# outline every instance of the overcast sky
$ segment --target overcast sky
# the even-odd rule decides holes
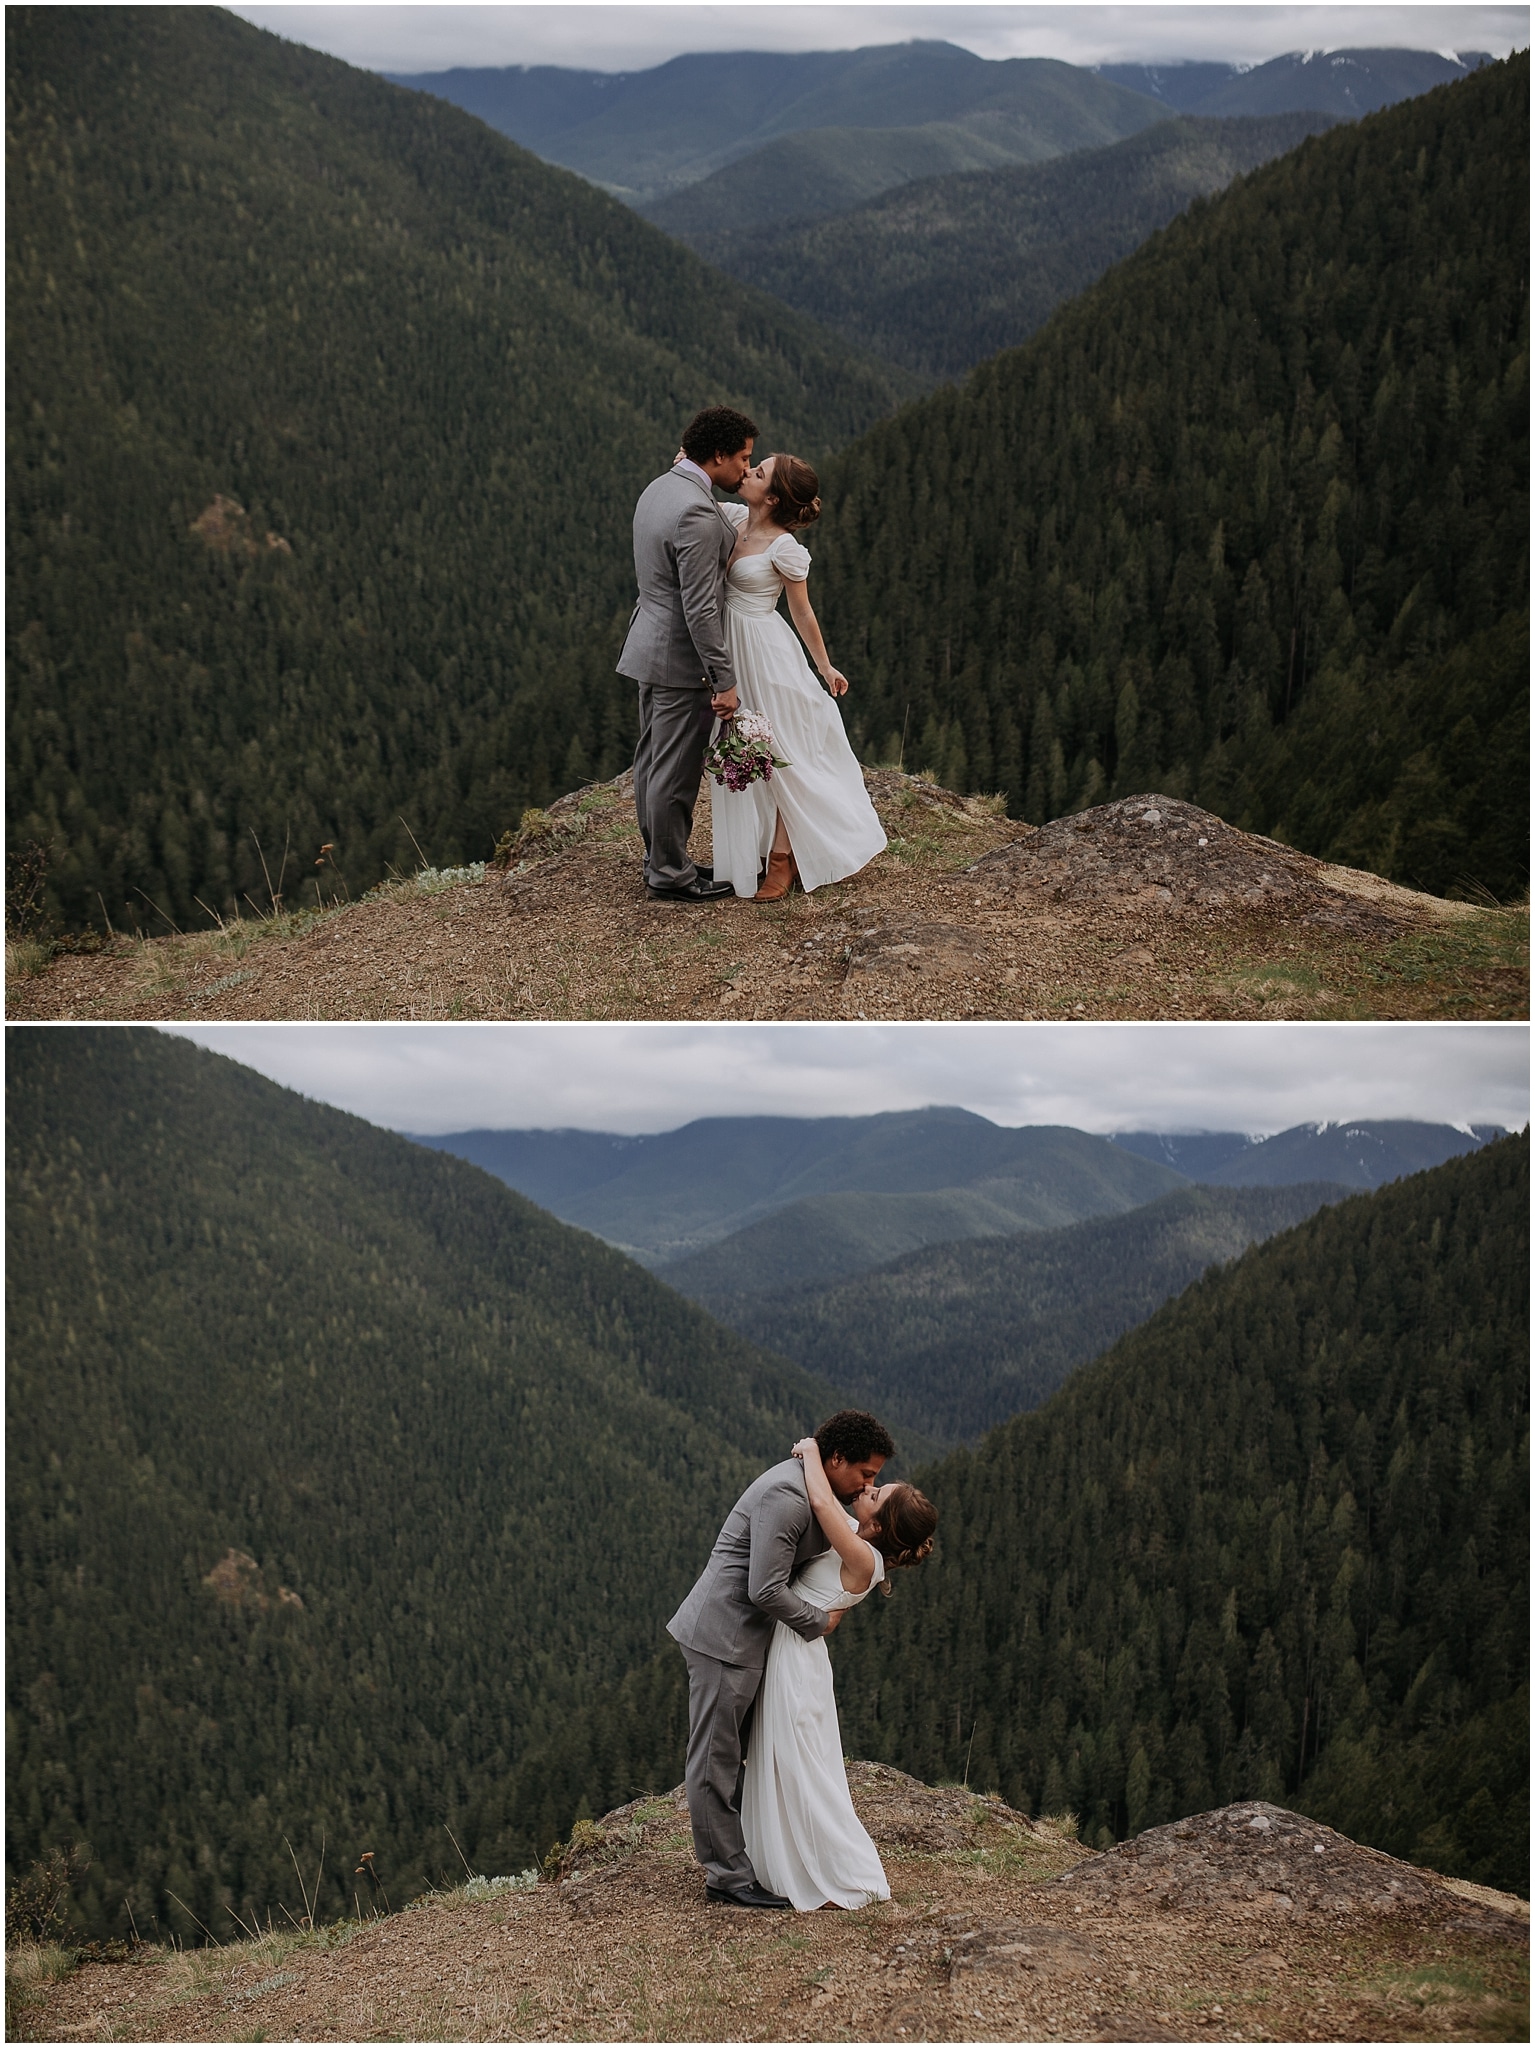
[[[1500,57],[1529,43],[1529,9],[1503,6],[1190,6],[954,5],[817,4],[817,0],[777,0],[770,6],[706,0],[690,5],[618,5],[570,0],[560,6],[360,5],[256,5],[232,10],[251,22],[365,68],[416,73],[459,66],[552,65],[609,71],[644,69],[688,52],[752,49],[778,52],[845,49],[925,38],[948,40],[989,59],[1044,55],[1077,64],[1205,58],[1252,64],[1298,49],[1387,46],[1454,51],[1479,48]]]
[[[168,1027],[304,1093],[390,1128],[432,1135],[467,1128],[578,1128],[634,1134],[673,1129],[698,1117],[728,1115],[828,1116],[940,1105],[964,1106],[1001,1124],[1056,1123],[1098,1133],[1119,1129],[1276,1131],[1299,1123],[1371,1118],[1522,1127],[1529,1114],[1529,1036],[1527,1026],[1301,1025],[484,1025],[208,1025]]]

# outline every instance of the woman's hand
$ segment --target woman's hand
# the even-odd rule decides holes
[[[813,1435],[798,1440],[792,1447],[791,1455],[814,1467],[820,1467],[821,1459],[818,1445]]]
[[[843,673],[833,667],[823,673],[823,679],[830,693],[835,698],[844,695],[849,687],[848,680]]]

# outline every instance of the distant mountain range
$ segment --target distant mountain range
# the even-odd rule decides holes
[[[702,1119],[671,1132],[641,1138],[576,1131],[468,1131],[416,1139],[482,1166],[554,1214],[624,1249],[683,1291],[717,1302],[727,1290],[748,1294],[826,1284],[881,1265],[926,1245],[1013,1234],[1129,1212],[1196,1179],[1234,1186],[1320,1182],[1366,1188],[1472,1149],[1496,1134],[1409,1123],[1303,1126],[1264,1141],[1231,1134],[1198,1137],[1121,1133],[1113,1141],[1061,1127],[1009,1128],[951,1106],[857,1118]]]
[[[1051,157],[1108,143],[1149,125],[1164,109],[1217,117],[1315,111],[1351,119],[1462,76],[1489,58],[1390,48],[1298,53],[1246,70],[1231,64],[1073,66],[1048,59],[985,60],[950,43],[932,40],[843,51],[691,53],[635,74],[549,67],[458,68],[434,73],[391,73],[393,82],[448,99],[547,159],[606,186],[678,233],[730,225],[710,201],[708,217],[670,209],[669,196],[736,163],[750,166],[718,190],[721,201],[751,208],[742,219],[766,217],[760,193],[777,192],[780,218],[839,211],[909,179]]]
[[[1408,1121],[1376,1121],[1303,1124],[1266,1138],[1230,1132],[1179,1134],[1123,1132],[1113,1134],[1111,1142],[1204,1183],[1232,1187],[1286,1185],[1313,1178],[1355,1188],[1374,1188],[1476,1149],[1505,1135],[1501,1127],[1477,1125],[1464,1128]]]
[[[1016,1413],[1036,1407],[1069,1375],[1209,1269],[1351,1192],[1338,1185],[1308,1183],[1274,1188],[1184,1187],[1125,1213],[1043,1230],[936,1244],[830,1285],[784,1285],[747,1293],[738,1262],[701,1255],[664,1270],[663,1277],[755,1341],[825,1377],[880,1414],[907,1440],[913,1432],[935,1447],[972,1439]]]
[[[956,1107],[853,1118],[704,1118],[675,1131],[636,1139],[562,1131],[463,1132],[417,1140],[483,1166],[563,1219],[605,1238],[656,1270],[697,1255],[738,1265],[743,1285],[764,1286],[857,1270],[934,1240],[1043,1227],[1135,1207],[1179,1184],[1177,1172],[1078,1131],[1046,1127],[1008,1129]]]
[[[843,183],[822,177],[818,154],[801,153],[782,175],[758,181],[747,174],[767,154],[730,166],[649,210],[650,217],[720,268],[832,327],[850,342],[931,380],[959,376],[989,355],[1025,341],[1062,301],[1083,290],[1188,206],[1333,124],[1332,115],[1305,112],[1244,119],[1168,118],[1122,141],[1039,163],[899,182],[865,205],[846,205],[849,177],[864,158],[858,149],[836,152]],[[791,155],[804,137],[770,146]]]
[[[1116,139],[1160,118],[1158,101],[1080,68],[1048,59],[987,60],[939,40],[837,52],[688,54],[643,72],[623,74],[515,67],[391,75],[394,82],[450,100],[540,154],[643,206],[787,136],[837,133],[854,152],[861,147],[852,131],[883,131],[892,183],[905,147],[914,175],[1004,161],[1037,160]],[[836,177],[835,144],[807,146]],[[892,138],[902,133],[927,138],[902,145]]]
[[[1159,100],[1180,113],[1218,116],[1267,114],[1306,109],[1353,119],[1446,84],[1492,61],[1489,53],[1471,50],[1454,54],[1401,48],[1363,48],[1292,52],[1254,67],[1205,62],[1163,65],[1111,64],[1095,67],[1099,77]]]

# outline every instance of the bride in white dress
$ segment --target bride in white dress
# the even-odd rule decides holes
[[[719,509],[737,528],[738,540],[727,567],[725,625],[741,705],[768,718],[780,754],[790,765],[739,793],[716,784],[712,792],[713,866],[716,879],[730,881],[737,896],[768,902],[785,897],[796,877],[806,891],[847,877],[865,866],[887,844],[834,701],[848,690],[847,677],[831,665],[806,589],[812,558],[793,533],[819,516],[816,472],[796,457],[780,454],[764,458],[738,487],[742,504],[721,503]],[[786,589],[791,617],[827,684],[824,691],[805,661],[799,641],[775,607]],[[765,860],[769,869],[759,888],[759,870]]]
[[[877,1850],[853,1809],[846,1777],[830,1660],[824,1636],[808,1641],[780,1622],[775,1625],[749,1735],[741,1810],[746,1847],[758,1882],[805,1912],[829,1904],[852,1909],[891,1896]],[[799,1597],[834,1614],[831,1628],[877,1584],[886,1584],[887,1569],[916,1565],[930,1552],[937,1513],[918,1490],[901,1482],[864,1490],[848,1510],[837,1500],[824,1473],[814,1437],[792,1447],[804,1463],[808,1498],[832,1546],[804,1568],[792,1584]]]

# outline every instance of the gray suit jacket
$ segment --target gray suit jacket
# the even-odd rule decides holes
[[[725,570],[737,536],[703,480],[676,468],[651,482],[639,498],[634,515],[634,558],[640,593],[616,671],[641,683],[703,688],[717,693],[733,688],[735,680],[724,629]]]
[[[810,1508],[801,1463],[792,1457],[757,1478],[727,1516],[702,1575],[667,1626],[678,1644],[730,1664],[760,1669],[765,1663],[775,1621],[781,1621],[808,1640],[826,1634],[827,1614],[788,1590],[794,1572],[831,1546]]]

